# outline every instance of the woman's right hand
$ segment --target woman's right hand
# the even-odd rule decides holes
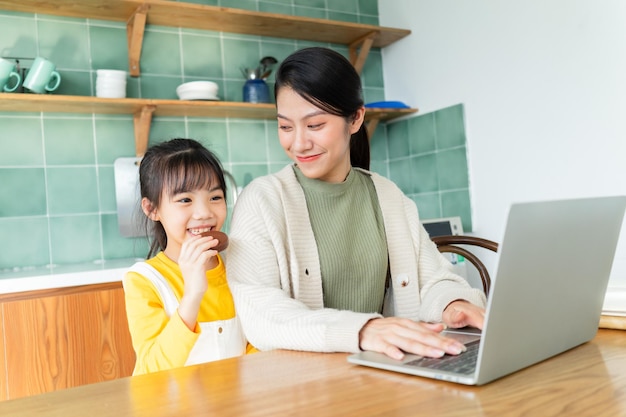
[[[456,355],[466,350],[463,344],[453,339],[444,336],[440,334],[446,325],[439,323],[432,323],[418,322],[405,318],[390,317],[373,319],[367,322],[359,333],[359,345],[362,350],[381,352],[394,359],[399,360],[403,359],[405,352],[422,356],[438,358],[446,354]]]

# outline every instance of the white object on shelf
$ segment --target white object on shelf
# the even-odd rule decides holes
[[[194,81],[181,84],[177,87],[176,92],[180,100],[219,100],[218,95],[217,97],[219,87],[217,83],[210,81]]]

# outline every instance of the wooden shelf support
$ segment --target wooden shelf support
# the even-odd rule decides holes
[[[376,37],[379,35],[379,31],[373,31],[355,41],[349,45],[350,60],[359,75],[361,73],[364,65],[368,55]]]
[[[150,129],[152,118],[152,113],[156,110],[156,106],[152,105],[147,105],[143,107],[133,115],[135,139],[136,155],[138,157],[143,157],[147,149],[148,145]]]
[[[127,21],[127,36],[129,60],[129,71],[131,76],[136,77],[140,75],[140,59],[143,40],[145,30],[145,26],[150,5],[144,3],[137,8]]]
[[[372,119],[368,121],[366,127],[368,135],[368,139],[371,144],[372,137],[381,119],[377,118],[372,118]]]

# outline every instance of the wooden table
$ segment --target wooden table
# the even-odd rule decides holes
[[[620,330],[600,330],[594,340],[561,355],[481,387],[469,387],[363,367],[347,363],[345,354],[323,354],[281,351],[267,352],[191,367],[83,386],[25,398],[0,402],[0,416],[23,417],[44,416],[48,417],[159,416],[353,416],[579,416],[607,417],[626,416],[626,335]]]

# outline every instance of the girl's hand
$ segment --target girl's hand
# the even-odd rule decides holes
[[[202,299],[208,288],[208,284],[206,276],[206,271],[217,265],[217,260],[215,257],[218,253],[216,250],[212,249],[218,245],[218,240],[211,237],[192,236],[183,242],[179,256],[178,262],[184,281],[184,290],[179,306],[178,311],[179,315],[190,330],[194,330],[197,320],[199,310]]]
[[[445,309],[442,317],[443,321],[448,327],[455,328],[459,328],[467,326],[470,326],[482,329],[484,321],[485,311],[484,309],[464,300],[457,300],[449,304]]]
[[[394,359],[401,360],[404,356],[404,352],[429,357],[439,358],[446,354],[456,355],[466,350],[465,346],[456,340],[446,337],[439,333],[446,327],[440,323],[434,324],[414,321],[409,319],[393,317],[369,320],[361,330],[359,334],[359,345],[361,349],[380,352]]]

